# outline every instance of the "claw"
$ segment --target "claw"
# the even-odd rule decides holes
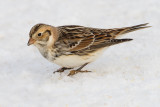
[[[60,72],[58,73],[64,72],[64,69],[61,68],[57,70],[52,73]]]
[[[84,72],[92,72],[90,71],[86,71],[88,70],[83,71],[79,70],[71,70],[69,74],[67,75],[70,76],[77,74],[79,72],[83,73]]]
[[[58,72],[61,73],[65,71],[66,70],[71,69],[73,68],[67,68],[64,67],[60,68],[57,70],[52,73],[54,73]]]

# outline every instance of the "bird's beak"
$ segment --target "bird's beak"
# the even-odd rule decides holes
[[[35,43],[35,40],[31,38],[30,38],[27,45],[29,46]]]

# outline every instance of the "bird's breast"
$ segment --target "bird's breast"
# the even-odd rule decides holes
[[[42,56],[48,60],[52,62],[54,62],[52,61],[56,59],[54,58],[58,55],[57,54],[55,49],[49,49],[46,47],[38,47],[38,49]]]

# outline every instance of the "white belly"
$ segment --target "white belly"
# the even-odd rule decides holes
[[[70,68],[72,68],[80,66],[86,63],[89,63],[95,61],[100,55],[101,57],[101,53],[102,53],[104,49],[103,49],[101,50],[100,50],[96,52],[92,53],[89,55],[84,56],[72,55],[65,56],[63,55],[55,59],[57,60],[54,60],[54,64],[55,63],[60,66]]]

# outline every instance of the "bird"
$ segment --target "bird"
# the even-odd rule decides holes
[[[28,47],[29,46],[33,44],[36,48],[37,47],[42,56],[51,62],[61,66],[61,68],[60,68],[54,72],[63,72],[66,70],[71,70],[68,75],[69,76],[75,75],[76,74],[80,72],[92,72],[87,70],[82,70],[82,68],[86,66],[88,64],[94,61],[109,47],[120,43],[127,42],[133,40],[133,39],[128,38],[118,39],[119,36],[127,33],[146,28],[147,28],[152,26],[147,26],[148,23],[141,24],[133,26],[127,27],[104,29],[89,27],[82,26],[78,25],[68,25],[58,26],[56,27],[48,24],[38,23],[32,27],[29,33]],[[77,69],[74,68],[79,68]]]

